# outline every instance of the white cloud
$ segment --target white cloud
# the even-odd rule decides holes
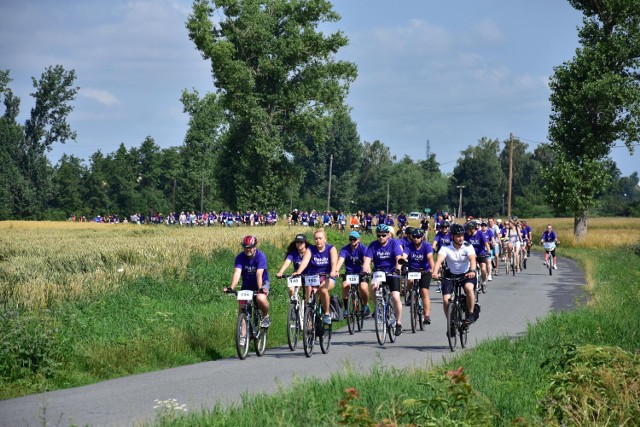
[[[117,97],[106,90],[97,89],[88,87],[89,88],[80,88],[79,94],[87,98],[95,100],[101,104],[108,106],[112,106],[117,105],[122,103]]]
[[[486,18],[472,26],[470,35],[472,40],[495,45],[505,43],[508,39],[492,19]]]

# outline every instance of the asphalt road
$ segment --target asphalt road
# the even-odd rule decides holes
[[[316,344],[312,358],[306,358],[300,342],[297,351],[292,352],[286,347],[268,349],[263,358],[251,353],[245,361],[232,358],[115,379],[87,386],[38,394],[20,398],[0,401],[0,426],[84,425],[99,426],[131,426],[154,418],[154,400],[176,399],[180,404],[186,404],[190,412],[212,406],[217,402],[224,404],[238,402],[244,393],[271,392],[292,382],[293,378],[310,377],[326,378],[332,373],[341,371],[346,366],[359,371],[369,371],[374,364],[389,367],[427,367],[455,354],[450,351],[445,334],[445,322],[440,295],[431,287],[432,323],[421,332],[411,333],[408,309],[403,310],[403,324],[405,331],[395,343],[380,347],[376,340],[373,322],[367,319],[362,332],[350,336],[346,328],[334,332],[329,354],[323,355]],[[472,348],[483,340],[501,336],[516,337],[524,333],[528,325],[552,311],[570,310],[574,307],[584,285],[584,277],[574,261],[560,257],[554,276],[549,276],[539,253],[533,253],[526,271],[515,276],[506,276],[503,271],[489,283],[488,293],[480,298],[482,309],[480,319],[470,328],[468,348]],[[271,327],[286,327],[275,322]]]

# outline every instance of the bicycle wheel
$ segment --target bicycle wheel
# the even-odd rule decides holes
[[[464,324],[462,320],[463,318],[463,309],[460,305],[456,305],[457,309],[457,314],[456,316],[458,320],[460,341],[461,347],[464,348],[466,347],[468,334],[468,325]]]
[[[363,309],[364,305],[361,298],[359,294],[358,295],[356,299],[356,323],[358,332],[362,331],[362,330],[364,323],[364,314]]]
[[[323,324],[323,332],[321,336],[320,334],[319,341],[321,350],[323,354],[327,354],[329,352],[331,341],[332,329],[332,325],[330,324]]]
[[[408,279],[404,277],[400,280],[402,280],[402,286],[404,298],[404,304],[406,305],[410,302],[411,294],[408,290]]]
[[[515,276],[516,272],[515,251],[511,255],[511,259],[510,263],[511,265],[512,275]]]
[[[411,329],[413,333],[416,333],[417,329],[420,325],[419,297],[416,292],[412,290],[411,294],[410,305],[410,309]]]
[[[238,314],[236,332],[236,348],[238,356],[242,361],[247,357],[249,349],[249,330],[250,328],[247,314],[243,312]]]
[[[547,265],[549,272],[550,277],[553,273],[553,267],[551,254],[550,253],[547,261]]]
[[[263,318],[256,305],[254,305],[254,310],[251,321],[252,325],[252,329],[254,345],[255,351],[257,356],[263,356],[266,350],[267,344],[267,337],[268,329],[261,327],[262,318]]]
[[[387,330],[385,322],[385,310],[384,301],[380,299],[376,299],[376,304],[374,316],[375,316],[375,330],[378,343],[382,346],[386,343],[386,339]]]
[[[300,331],[300,328],[296,304],[290,304],[288,313],[287,330],[287,335],[289,348],[292,352],[296,349],[298,340],[298,335]]]
[[[457,346],[457,331],[458,321],[456,307],[452,297],[449,301],[447,312],[447,328],[446,332],[449,345],[452,352],[456,350]]]
[[[527,249],[523,250],[523,254],[521,255],[522,259],[523,268],[526,269],[527,267],[527,258],[525,258],[526,250]]]
[[[347,319],[346,317],[349,333],[349,334],[353,335],[355,331],[356,325],[356,318],[357,320],[356,314],[358,309],[357,306],[357,302],[355,297],[353,293],[349,292],[348,296],[347,305],[348,314]]]
[[[425,312],[421,297],[419,293],[417,293],[418,304],[417,302],[418,310],[417,309],[418,314],[418,322],[420,330],[423,331],[424,329],[424,314]]]
[[[386,304],[386,318],[387,334],[390,342],[393,343],[396,341],[395,328],[396,322],[397,322],[393,305],[390,297]]]
[[[505,273],[507,276],[510,272],[510,257],[505,257],[505,263],[504,261],[505,269]]]
[[[315,337],[315,310],[309,307],[305,308],[303,327],[303,344],[304,350],[306,357],[311,357],[313,350],[314,343]]]

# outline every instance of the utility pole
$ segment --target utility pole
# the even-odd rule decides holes
[[[508,186],[507,209],[507,217],[511,219],[511,210],[512,192],[512,188],[513,170],[512,172],[513,164],[513,135],[514,134],[510,133],[509,146],[509,165]]]
[[[331,191],[332,173],[332,169],[333,155],[330,155],[329,177],[328,188],[327,207],[327,211],[330,211],[330,203]]]
[[[455,187],[459,189],[459,202],[458,213],[457,217],[460,218],[462,217],[462,199],[463,189],[466,187],[463,185],[459,185]]]

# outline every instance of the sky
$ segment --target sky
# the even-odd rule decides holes
[[[347,102],[362,141],[382,141],[399,160],[406,155],[417,161],[426,158],[428,148],[435,155],[444,173],[451,172],[462,151],[484,137],[506,141],[511,134],[528,144],[530,151],[547,140],[550,110],[548,80],[555,67],[572,58],[578,46],[577,29],[583,17],[564,0],[468,0],[448,1],[426,0],[333,0],[334,8],[343,19],[320,26],[324,32],[343,31],[350,43],[338,53],[338,59],[352,61],[358,66],[358,79],[351,85]],[[39,78],[47,66],[59,64],[76,71],[79,92],[68,120],[78,140],[55,145],[48,156],[55,165],[64,153],[86,160],[99,149],[105,154],[114,152],[120,144],[137,148],[148,135],[162,148],[182,145],[188,125],[188,115],[182,111],[181,91],[195,89],[201,94],[215,91],[209,65],[189,39],[185,24],[193,2],[185,0],[4,0],[0,2],[0,69],[10,69],[14,94],[21,98],[20,124],[26,120],[34,103],[32,77]],[[611,149],[611,155],[624,176],[640,170],[639,153],[631,155],[624,146]]]

